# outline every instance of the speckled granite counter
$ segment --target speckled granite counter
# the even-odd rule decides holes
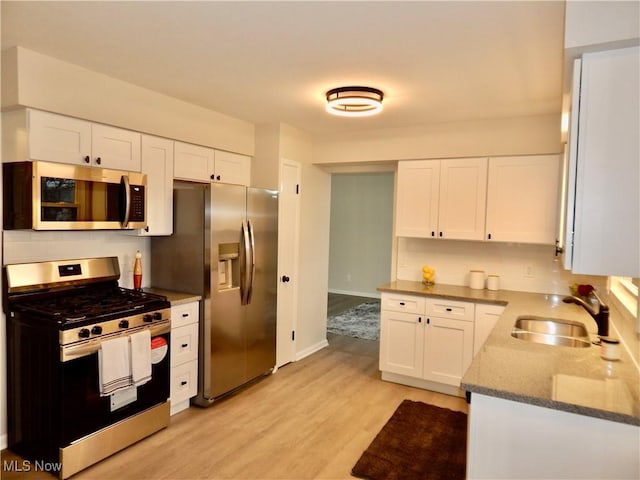
[[[473,290],[467,287],[447,285],[425,286],[418,281],[395,281],[377,288],[383,292],[430,296],[455,300],[506,305],[505,311],[462,379],[461,387],[467,391],[564,411],[640,426],[640,374],[621,345],[622,357],[620,361],[612,362],[601,359],[599,347],[579,348],[552,346],[528,342],[511,337],[511,331],[516,318],[521,315],[532,315],[573,320],[583,322],[595,340],[597,328],[592,318],[580,306],[562,303],[562,296],[510,291]],[[612,309],[611,318],[615,320],[616,311]]]
[[[181,292],[178,292],[150,287],[147,288],[144,288],[144,291],[161,295],[166,296],[173,306],[179,305],[192,302],[201,300],[202,296],[198,295]]]

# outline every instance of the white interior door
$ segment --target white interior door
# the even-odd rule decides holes
[[[296,327],[298,272],[298,257],[300,210],[300,188],[301,168],[298,162],[282,159],[280,166],[280,177],[278,255],[278,289],[276,366],[278,367],[295,360],[296,348]]]

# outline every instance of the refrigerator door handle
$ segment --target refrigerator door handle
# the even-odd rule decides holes
[[[253,286],[255,275],[255,243],[254,232],[253,227],[250,220],[248,220],[247,224],[249,236],[250,255],[250,266],[248,270],[250,274],[249,279],[247,292],[246,299],[246,304],[250,304],[251,302],[253,290]]]
[[[250,269],[253,262],[252,262],[251,248],[248,224],[243,221],[241,233],[242,241],[242,250],[240,270],[240,284],[241,304],[244,305],[248,304],[249,300],[250,279],[251,273]]]

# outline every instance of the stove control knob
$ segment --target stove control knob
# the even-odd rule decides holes
[[[162,313],[160,312],[154,312],[153,317],[154,320],[162,320]]]
[[[96,335],[100,335],[102,332],[102,327],[100,326],[93,326],[91,330],[91,334]]]
[[[90,330],[85,328],[82,329],[78,331],[78,336],[81,338],[88,338],[90,335]]]
[[[129,326],[129,321],[127,320],[121,320],[118,325],[120,329],[121,328],[128,328]]]
[[[146,322],[152,322],[153,320],[153,318],[151,314],[145,314],[143,317],[143,321]]]

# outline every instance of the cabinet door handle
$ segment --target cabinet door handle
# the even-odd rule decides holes
[[[84,158],[84,162],[88,164],[90,163],[90,158],[89,156],[85,156]]]
[[[182,346],[182,348],[187,348],[188,346],[188,344],[187,343],[183,343]]]
[[[181,381],[181,386],[183,386],[187,385],[188,382],[186,381]]]
[[[421,317],[418,317],[418,323],[421,323]]]
[[[431,234],[432,237],[435,237],[435,231],[432,231]]]
[[[219,175],[217,175],[216,178],[216,180],[220,181],[221,180],[221,176]]]
[[[190,315],[187,313],[183,313],[182,316],[184,318],[188,317]]]
[[[487,237],[490,241],[491,237],[491,233],[490,232],[487,236]]]
[[[430,318],[427,318],[427,324],[430,324]]]
[[[96,159],[96,163],[99,165],[101,165],[101,157],[97,157]]]
[[[446,309],[447,312],[451,312],[452,310],[452,308],[448,307]]]
[[[443,237],[443,233],[441,230],[439,233],[439,237]]]
[[[404,306],[405,306],[405,302],[399,302],[399,305]]]

